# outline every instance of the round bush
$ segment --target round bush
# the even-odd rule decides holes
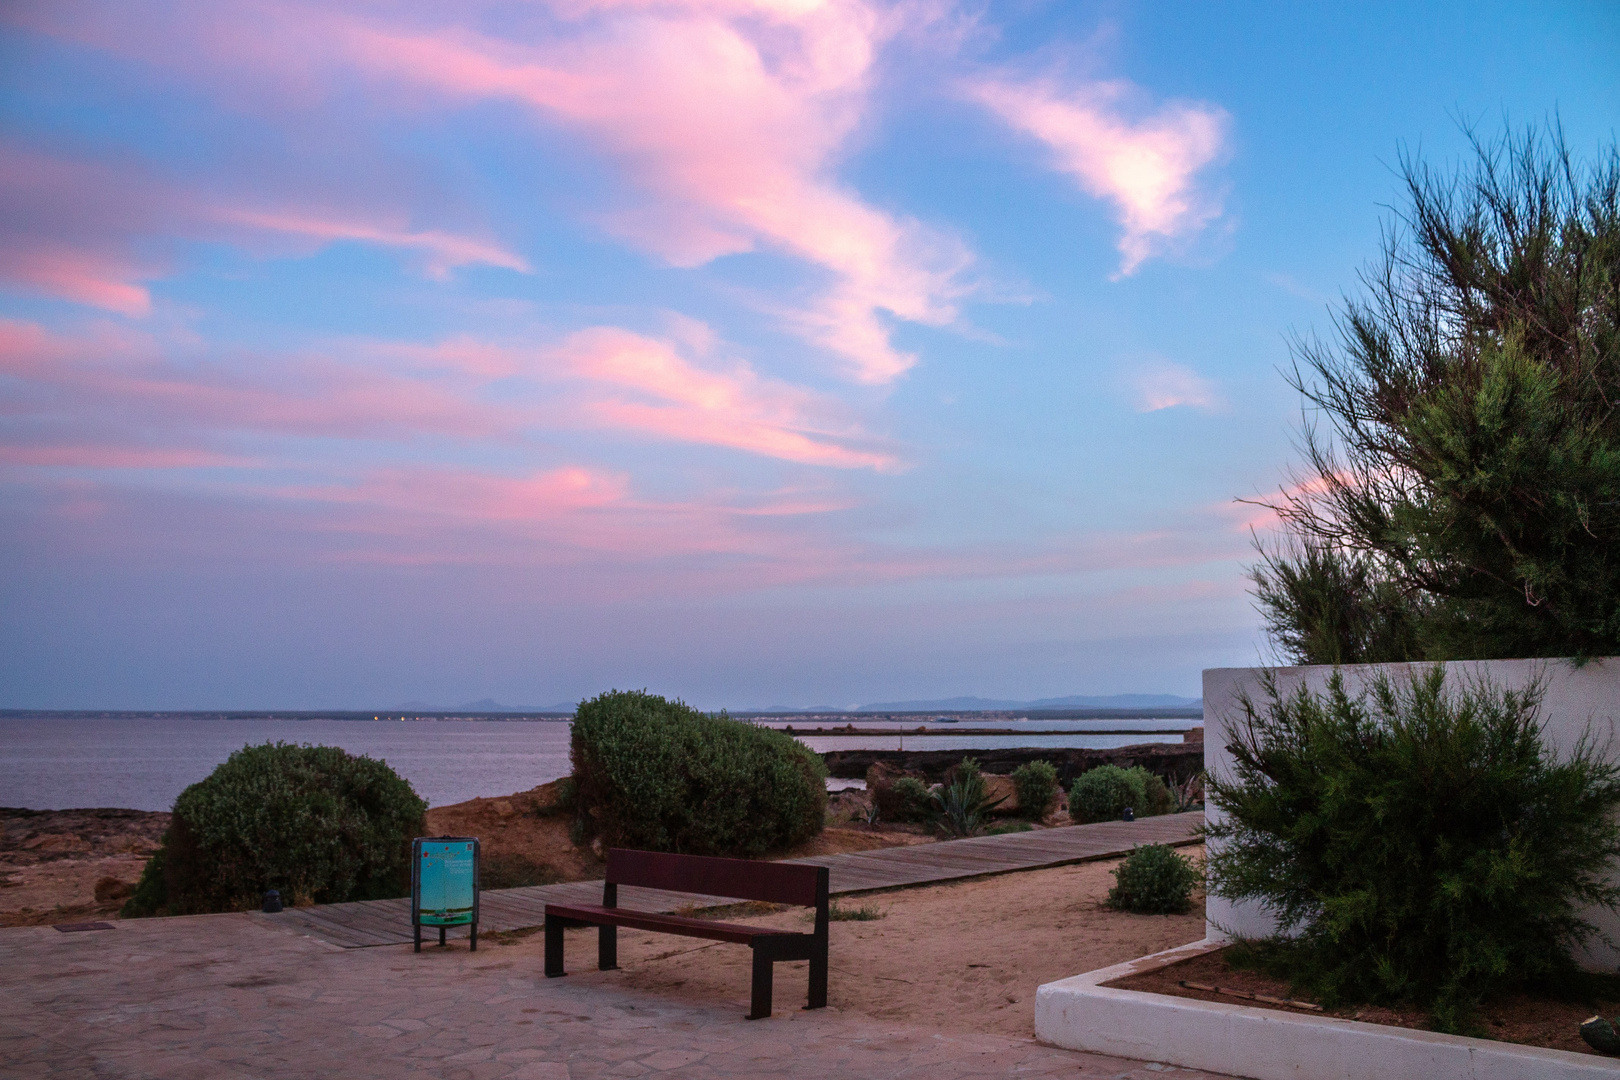
[[[1126,807],[1145,810],[1147,803],[1146,787],[1141,770],[1133,769],[1129,770],[1113,765],[1102,765],[1086,771],[1076,778],[1069,792],[1069,812],[1074,821],[1083,823],[1118,819]]]
[[[607,845],[696,854],[755,856],[789,847],[819,833],[824,825],[826,768],[820,756],[782,732],[701,712],[646,692],[611,691],[579,705],[572,729],[571,752],[581,833],[599,835]]]
[[[1114,871],[1116,883],[1105,900],[1110,908],[1139,914],[1181,914],[1189,910],[1192,889],[1200,881],[1200,873],[1189,861],[1166,845],[1139,845]]]
[[[1131,807],[1136,817],[1156,816],[1170,812],[1174,807],[1174,797],[1162,779],[1140,765],[1127,769],[1112,765],[1101,765],[1081,774],[1071,787],[1069,795],[1069,813],[1074,821],[1084,823],[1119,819],[1126,807]]]
[[[1037,821],[1043,819],[1051,810],[1056,800],[1058,786],[1056,769],[1050,762],[1037,761],[1017,767],[1011,775],[1020,815]]]
[[[266,889],[276,888],[288,903],[324,903],[397,897],[409,894],[409,842],[422,831],[426,803],[386,763],[331,747],[274,743],[237,750],[206,779],[185,789],[176,801],[170,826],[125,910],[125,915],[188,914],[257,908]]]

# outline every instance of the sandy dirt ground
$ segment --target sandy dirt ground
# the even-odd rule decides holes
[[[944,1029],[1033,1038],[1033,995],[1040,984],[1202,939],[1205,930],[1201,896],[1187,915],[1145,916],[1114,912],[1102,906],[1117,862],[1108,861],[840,899],[839,908],[873,908],[883,916],[869,921],[836,921],[831,925],[829,1005],[875,1018]],[[750,983],[750,950],[741,946],[620,929],[618,972],[595,971],[595,929],[569,930],[566,949],[571,978],[615,982],[692,1001],[727,1002],[747,1012]],[[803,1005],[808,964],[800,962],[776,965],[774,1007],[779,1014]],[[810,920],[796,909],[762,915],[734,910],[716,913],[726,921],[808,930]],[[539,962],[540,938],[534,935],[520,942]],[[1201,858],[1201,848],[1187,848],[1184,852]]]

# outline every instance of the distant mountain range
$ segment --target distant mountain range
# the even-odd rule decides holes
[[[1133,709],[1158,708],[1189,708],[1201,706],[1201,699],[1161,694],[1120,694],[1101,696],[1070,695],[1064,697],[1022,701],[991,699],[969,696],[942,699],[878,703],[859,706],[857,712],[906,712],[1110,708]]]
[[[573,701],[543,706],[519,705],[507,705],[488,698],[452,706],[431,704],[419,701],[410,701],[394,706],[395,710],[406,712],[414,711],[419,712],[520,713],[574,713],[578,703]]]
[[[1101,696],[1076,695],[1027,701],[992,699],[970,696],[939,699],[876,703],[851,707],[830,705],[790,706],[775,705],[733,711],[755,713],[923,712],[931,711],[950,712],[1062,709],[1112,709],[1193,708],[1201,705],[1201,699],[1161,694],[1121,694]],[[437,705],[419,701],[409,701],[392,707],[395,711],[406,712],[522,713],[574,713],[578,703],[571,701],[550,705],[508,705],[486,698],[457,705]]]

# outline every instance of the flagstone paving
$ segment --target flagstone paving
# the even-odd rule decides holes
[[[735,1003],[647,994],[623,986],[621,973],[582,971],[560,980],[542,978],[539,938],[467,952],[464,944],[415,954],[407,945],[348,950],[241,914],[118,922],[111,930],[69,933],[41,927],[0,930],[0,1074],[10,1080],[280,1080],[284,1078],[435,1078],[439,1080],[586,1080],[599,1077],[792,1078],[882,1077],[886,1080],[964,1080],[971,1077],[1202,1078],[1211,1074],[1049,1048],[1028,1040],[906,1027],[829,1009],[810,1012],[785,1008],[766,1021],[743,1020],[745,987]]]

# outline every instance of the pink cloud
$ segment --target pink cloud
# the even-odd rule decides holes
[[[792,325],[842,358],[857,381],[879,384],[892,381],[916,361],[893,346],[883,317],[942,326],[955,320],[958,277],[972,260],[966,248],[949,236],[875,209],[832,178],[833,165],[862,118],[877,52],[902,24],[869,3],[851,1],[825,4],[574,4],[579,20],[526,41],[492,38],[455,28],[415,31],[402,26],[333,20],[330,34],[347,47],[347,59],[373,74],[459,99],[505,99],[527,105],[546,119],[578,126],[620,161],[656,204],[607,214],[612,229],[683,267],[766,246],[829,271],[834,280],[821,297],[789,314]]]
[[[134,446],[81,444],[77,445],[0,445],[0,465],[58,467],[97,469],[180,469],[248,464],[247,459],[207,451],[172,448],[146,448]]]
[[[670,439],[731,448],[788,461],[842,468],[896,469],[900,464],[893,453],[872,448],[852,425],[837,429],[826,423],[835,407],[802,388],[758,377],[745,363],[724,372],[701,369],[680,355],[673,344],[613,328],[596,328],[573,334],[556,353],[571,372],[599,387],[626,392],[634,396],[593,397],[584,408],[605,424]]]
[[[1138,401],[1137,406],[1139,412],[1152,412],[1179,406],[1191,407],[1206,411],[1218,411],[1226,406],[1213,382],[1184,366],[1165,361],[1146,365],[1131,377]]]
[[[472,264],[485,264],[527,273],[531,267],[523,258],[492,243],[437,230],[412,231],[396,227],[385,227],[358,220],[347,220],[297,212],[268,212],[239,207],[216,210],[217,220],[251,229],[308,238],[322,245],[339,241],[353,241],[421,251],[426,257],[427,273],[435,278],[443,280],[454,267]]]
[[[1129,99],[1141,96],[1130,84],[1116,80],[1063,88],[1051,80],[1021,81],[996,77],[969,83],[966,92],[1015,128],[1038,139],[1052,151],[1055,168],[1070,175],[1086,193],[1113,203],[1124,231],[1118,245],[1122,258],[1119,274],[1128,276],[1169,242],[1196,234],[1221,213],[1220,199],[1198,188],[1197,175],[1224,155],[1229,116],[1218,107],[1203,103],[1172,102],[1134,122],[1123,114]]]

